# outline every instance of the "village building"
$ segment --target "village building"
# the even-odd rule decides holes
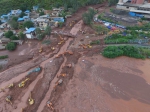
[[[10,39],[3,36],[4,37],[0,38],[0,43],[2,44],[6,44],[10,42]]]
[[[129,11],[132,12],[132,17],[134,15],[138,17],[139,17],[139,14],[141,14],[141,16],[146,18],[150,18],[150,1],[146,0],[119,0],[118,4],[117,4],[116,8],[123,10]]]
[[[39,8],[39,6],[37,5],[35,6],[33,6],[33,11],[37,11]]]
[[[12,16],[19,16],[22,12],[22,10],[18,9],[16,10],[11,10],[11,12],[10,12]]]
[[[34,28],[30,28],[26,30],[28,31],[25,31],[26,36],[28,39],[32,39],[36,38],[36,33],[35,32],[36,28],[32,27]]]
[[[41,30],[45,30],[48,25],[49,27],[49,19],[46,19],[38,18],[37,17],[36,22],[37,28],[38,26]]]

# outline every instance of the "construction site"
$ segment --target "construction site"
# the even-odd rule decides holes
[[[138,19],[132,18],[133,17],[115,16],[110,12],[110,8],[105,4],[100,4],[96,5],[93,5],[80,8],[77,12],[67,19],[64,27],[53,29],[50,36],[46,36],[43,41],[51,44],[43,43],[37,40],[27,40],[23,45],[19,45],[17,49],[13,52],[5,51],[0,51],[1,56],[2,55],[8,54],[10,58],[0,61],[0,64],[3,64],[3,68],[0,73],[0,112],[150,112],[150,77],[149,72],[150,60],[148,59],[143,60],[131,58],[123,56],[115,59],[110,59],[106,58],[101,55],[102,50],[107,46],[104,41],[106,36],[123,31],[128,23],[132,26],[139,23]],[[107,34],[102,33],[98,35],[95,30],[89,26],[83,23],[82,16],[89,8],[92,8],[98,11],[94,18],[93,22],[97,24],[112,30]],[[118,19],[122,24],[117,27],[113,27],[109,28],[107,24],[103,21],[98,21],[97,16],[103,12],[105,17],[115,21]],[[99,44],[95,44],[96,41]]]

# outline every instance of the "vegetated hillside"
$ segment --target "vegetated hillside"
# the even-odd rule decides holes
[[[27,8],[28,9],[32,9],[33,4],[34,5],[38,5],[43,8],[47,9],[51,9],[53,7],[58,7],[63,6],[67,9],[68,8],[72,8],[74,13],[79,7],[92,4],[96,4],[104,2],[106,2],[106,0],[0,0],[0,15],[8,13],[11,9],[19,9],[17,8],[23,9]]]

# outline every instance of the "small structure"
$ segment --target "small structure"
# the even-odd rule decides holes
[[[16,10],[11,10],[11,15],[14,16],[19,16],[22,12],[22,10],[18,9]]]
[[[8,38],[3,37],[1,38],[0,39],[0,43],[2,44],[6,44],[10,42],[10,39]]]
[[[23,22],[24,20],[24,18],[18,18],[17,22],[18,21],[19,22]]]
[[[8,21],[9,19],[9,15],[2,15],[1,18],[1,22],[4,23]]]
[[[28,16],[30,16],[30,11],[28,10],[27,9],[24,13]]]
[[[33,6],[33,11],[37,11],[39,8],[39,6],[37,5],[35,6]]]
[[[63,17],[52,17],[50,18],[52,21],[59,22],[64,22],[65,21]]]
[[[43,15],[38,18],[45,19],[49,19],[51,17],[48,15]]]
[[[4,32],[0,32],[0,39],[4,36]]]
[[[49,24],[49,19],[47,19],[37,18],[36,20],[36,24],[38,28],[39,26],[41,30],[45,30],[46,28]]]
[[[23,44],[23,40],[13,40],[10,42],[18,43],[16,44],[22,45]]]
[[[26,29],[28,30],[25,32],[26,36],[28,39],[32,39],[36,38],[35,32],[36,28],[33,27],[33,28]]]

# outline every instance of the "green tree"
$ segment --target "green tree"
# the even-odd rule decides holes
[[[9,22],[10,25],[13,29],[17,30],[19,26],[18,22],[13,20]]]
[[[16,44],[14,42],[10,42],[6,45],[6,49],[10,51],[12,51],[16,49]]]
[[[45,15],[45,14],[42,10],[39,14],[39,16]]]
[[[40,28],[36,28],[35,33],[36,31],[36,35],[42,34],[41,33],[41,32]]]
[[[12,40],[18,40],[18,37],[14,35],[9,38]]]
[[[23,12],[18,16],[21,18],[24,16],[25,16],[27,15]]]
[[[82,16],[82,18],[85,24],[90,25],[91,25],[91,23],[95,14],[96,14],[96,12],[93,8],[89,8],[88,11],[89,12],[84,13]]]
[[[10,38],[13,34],[13,32],[9,30],[10,31],[8,31],[4,34],[6,38]]]
[[[45,33],[40,33],[42,34],[37,35],[37,39],[40,40],[41,40],[45,37]]]
[[[45,34],[49,36],[51,35],[51,27],[49,26],[47,26],[45,30]]]
[[[18,17],[14,16],[12,19],[12,21],[16,21],[17,23]]]
[[[22,33],[24,32],[19,32],[19,33],[18,37],[23,40],[25,38],[25,34]]]
[[[25,27],[29,28],[34,26],[34,23],[31,21],[25,21],[23,24],[24,28],[27,28]]]

